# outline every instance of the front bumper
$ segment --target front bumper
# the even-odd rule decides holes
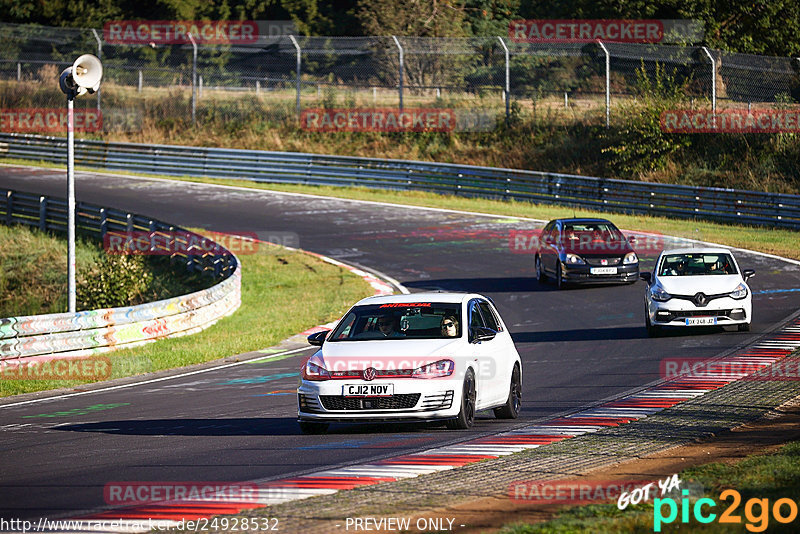
[[[617,271],[610,274],[592,272],[593,269],[603,269],[603,266],[579,265],[562,263],[562,280],[567,283],[576,284],[630,283],[639,279],[639,263],[633,264],[608,267]]]
[[[297,391],[298,397],[298,419],[314,421],[334,421],[357,422],[408,420],[426,421],[456,418],[460,409],[461,399],[461,384],[458,380],[440,379],[397,379],[380,381],[393,384],[393,395],[381,397],[350,397],[343,395],[343,386],[352,384],[365,385],[374,384],[379,381],[370,382],[355,380],[329,380],[320,382],[303,380]]]
[[[747,324],[751,322],[752,306],[750,299],[736,300],[726,297],[713,300],[707,307],[699,307],[686,300],[672,299],[666,302],[659,302],[648,299],[647,306],[651,324],[658,326],[699,326],[691,322],[704,318],[712,318],[716,326]]]

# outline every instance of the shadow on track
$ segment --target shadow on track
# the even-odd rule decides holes
[[[93,432],[109,434],[132,435],[170,435],[193,436],[244,436],[261,435],[265,436],[286,435],[294,435],[299,433],[298,427],[294,418],[259,418],[255,417],[227,419],[223,418],[193,419],[157,419],[108,421],[89,423],[81,423],[56,427],[61,431],[84,432]]]
[[[463,278],[441,279],[419,280],[403,282],[405,287],[422,290],[433,290],[458,291],[479,293],[504,292],[524,292],[547,291],[556,291],[557,289],[551,286],[541,284],[535,278],[523,277],[498,277],[496,278]]]
[[[255,418],[217,419],[158,419],[136,420],[116,420],[88,423],[80,423],[56,427],[58,431],[83,432],[123,435],[160,436],[285,436],[302,434],[294,417],[276,418]],[[415,433],[423,431],[440,430],[447,435],[454,432],[445,429],[443,422],[389,422],[385,423],[334,423],[327,434],[395,434],[399,432]],[[486,419],[495,420],[492,416],[476,417],[476,422]]]

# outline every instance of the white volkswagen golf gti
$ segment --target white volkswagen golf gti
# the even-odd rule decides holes
[[[327,430],[330,422],[419,421],[444,421],[450,429],[464,429],[472,426],[476,410],[493,409],[496,417],[514,419],[520,411],[522,388],[522,362],[509,333],[491,300],[478,294],[436,292],[372,297],[361,300],[345,314],[334,329],[309,335],[309,342],[321,348],[303,364],[298,392],[298,420],[303,433],[321,433]]]
[[[752,320],[752,295],[746,281],[756,274],[753,270],[741,270],[730,250],[719,248],[687,248],[662,251],[656,262],[654,271],[641,273],[640,277],[648,283],[645,293],[645,321],[648,334],[652,337],[657,336],[663,326],[717,326],[737,325],[740,331],[749,331]]]

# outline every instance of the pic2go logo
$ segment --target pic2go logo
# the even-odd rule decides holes
[[[680,509],[674,498],[654,498],[654,532],[661,532],[662,525],[674,523],[680,510],[682,524],[687,524],[690,520],[690,511],[696,521],[705,524],[713,522],[718,516],[710,510],[718,505],[712,498],[700,498],[692,506],[687,498],[688,490],[683,490]],[[770,500],[766,498],[751,498],[744,504],[745,528],[751,532],[763,532],[768,528],[771,515],[778,523],[787,524],[792,522],[798,517],[798,504],[788,498],[777,499],[770,509]],[[722,524],[742,524],[742,517],[735,512],[742,502],[741,494],[736,490],[728,489],[720,493],[719,498],[722,501],[732,500],[728,507],[719,517],[718,522]],[[669,510],[665,517],[665,506]]]

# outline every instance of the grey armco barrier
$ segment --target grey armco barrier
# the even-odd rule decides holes
[[[604,211],[675,217],[800,229],[800,196],[740,190],[660,184],[543,172],[425,162],[265,151],[120,143],[86,140],[75,140],[76,164],[87,167],[163,175],[240,179],[262,182],[365,187],[400,190],[418,190],[466,196],[508,199],[593,208]],[[4,157],[66,164],[66,138],[0,133],[0,158]]]
[[[121,235],[128,233],[165,236],[173,239],[154,239],[154,252],[169,254],[173,260],[182,263],[189,271],[206,273],[220,281],[210,288],[185,295],[135,306],[85,311],[74,314],[64,313],[4,318],[0,320],[0,360],[24,358],[74,357],[91,355],[119,348],[129,347],[162,338],[178,336],[200,331],[237,310],[241,302],[241,270],[237,258],[230,252],[199,235],[165,223],[137,215],[79,202],[76,211],[76,230],[101,238],[109,232]],[[22,224],[45,230],[62,232],[66,230],[67,210],[66,201],[32,194],[0,189],[0,221],[6,224]]]

